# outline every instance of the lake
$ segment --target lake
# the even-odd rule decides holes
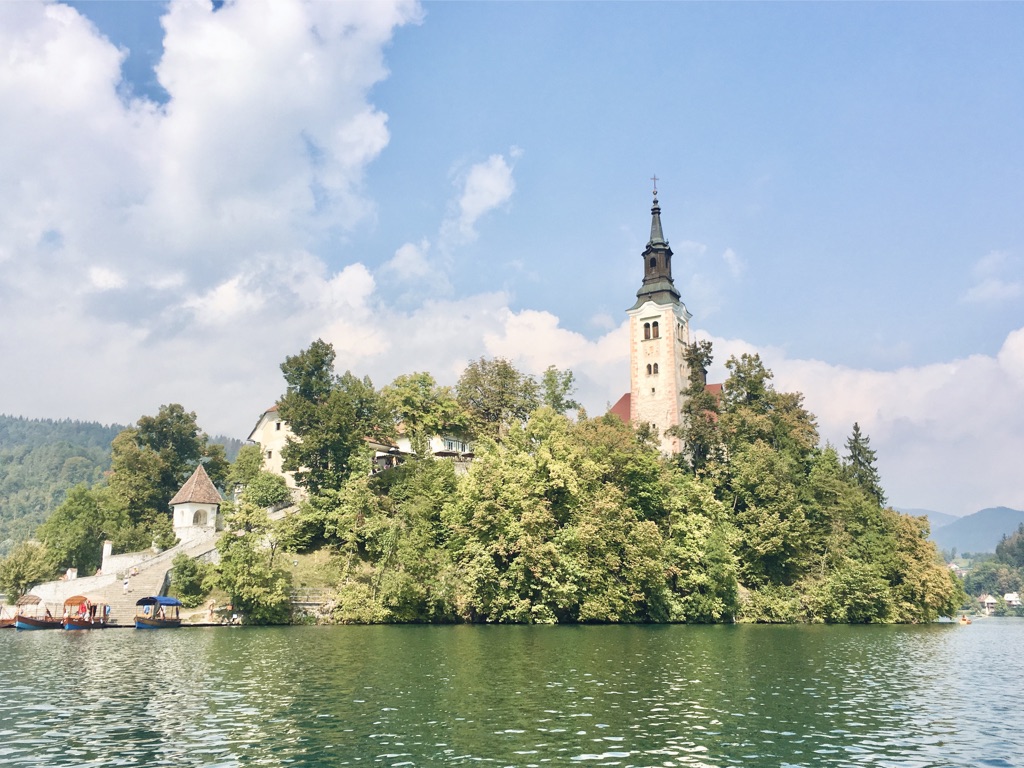
[[[429,766],[433,765],[800,766],[1023,766],[1024,619],[989,618],[964,626],[654,626],[600,627],[378,626],[14,632],[0,631],[0,657],[7,685],[0,700],[0,764],[23,766]]]

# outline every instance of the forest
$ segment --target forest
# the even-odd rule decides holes
[[[706,341],[689,347],[689,397],[677,432],[685,448],[680,455],[665,458],[649,425],[627,425],[612,414],[590,418],[573,399],[573,374],[552,367],[536,379],[503,359],[472,361],[454,387],[441,386],[427,373],[405,374],[381,389],[349,372],[337,375],[332,345],[319,340],[282,363],[285,386],[277,410],[296,436],[284,450],[285,469],[294,471],[304,498],[279,520],[267,511],[286,502],[289,492],[279,477],[263,472],[259,446],[244,447],[230,466],[180,406],[166,406],[116,438],[110,477],[91,486],[79,486],[39,530],[36,558],[56,568],[85,557],[58,536],[82,519],[92,520],[87,538],[119,536],[120,547],[170,530],[166,501],[199,460],[220,487],[241,490],[224,508],[229,532],[221,538],[219,566],[176,561],[172,589],[194,605],[218,589],[254,624],[313,620],[343,623],[416,622],[564,623],[657,622],[925,622],[956,613],[966,597],[928,537],[927,522],[887,508],[869,439],[855,423],[843,451],[820,443],[815,421],[799,394],[775,391],[772,374],[756,354],[729,359],[721,396],[706,391],[704,379],[713,351]],[[314,552],[327,566],[319,572],[327,606],[314,617],[292,614],[293,564]],[[400,434],[410,439],[414,452],[397,468],[375,471],[368,439],[386,444]],[[458,436],[472,443],[473,459],[466,470],[426,449],[434,435]],[[12,555],[0,565],[0,588],[25,588],[26,572],[10,565]],[[188,460],[175,464],[178,449],[187,449]]]
[[[99,481],[110,465],[110,445],[114,438],[124,427],[68,420],[42,420],[0,415],[0,557],[6,556],[16,542],[27,538],[63,500],[68,489],[81,483],[92,484]]]

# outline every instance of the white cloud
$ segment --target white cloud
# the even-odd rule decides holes
[[[961,301],[966,303],[995,304],[1006,302],[1024,296],[1024,281],[1021,274],[1021,260],[1006,251],[992,251],[976,261],[972,268],[973,283],[961,297]]]
[[[722,255],[722,259],[725,263],[731,276],[736,279],[741,276],[745,270],[746,266],[745,262],[740,258],[732,248],[727,248]]]
[[[973,285],[963,296],[964,302],[973,303],[1001,302],[1018,298],[1024,294],[1024,283],[1018,282],[1009,282],[996,278],[986,278]]]
[[[359,262],[328,269],[316,245],[373,216],[373,203],[363,197],[364,174],[389,141],[388,118],[368,100],[372,87],[387,75],[381,55],[397,26],[418,21],[421,11],[409,2],[343,3],[235,0],[214,13],[206,2],[180,0],[170,3],[159,77],[170,98],[164,107],[120,97],[122,55],[74,10],[56,3],[0,3],[0,97],[5,119],[0,121],[0,284],[0,354],[19,375],[4,377],[0,389],[5,409],[28,416],[85,418],[128,423],[170,401],[195,409],[207,431],[244,437],[259,414],[283,392],[279,364],[320,336],[336,345],[339,365],[382,385],[402,373],[427,369],[444,383],[454,383],[465,363],[481,356],[503,355],[535,375],[551,364],[575,371],[581,401],[598,414],[629,388],[627,327],[620,317],[597,316],[597,339],[569,331],[552,312],[512,309],[505,293],[450,297],[444,261],[450,248],[475,239],[481,218],[512,200],[517,147],[478,163],[458,177],[452,211],[436,240],[405,243],[376,274]],[[847,369],[818,361],[788,359],[779,349],[760,350],[780,389],[803,391],[825,437],[840,446],[855,419],[869,432],[892,502],[963,513],[995,502],[1024,507],[1017,464],[1024,453],[1024,332],[1023,328],[1009,335],[998,354],[885,372]],[[717,305],[716,270],[739,275],[743,261],[731,250],[705,261],[706,246],[684,242],[675,252],[703,269],[686,269],[685,295],[707,318]],[[975,287],[1008,299],[1021,280],[1018,263],[1007,255],[988,254],[975,268]],[[715,339],[718,365],[732,353],[758,350],[742,341]]]
[[[98,266],[90,267],[88,274],[91,285],[97,290],[102,291],[120,288],[124,286],[125,280],[123,276],[117,272],[113,270]]]
[[[1024,410],[1018,406],[1024,396],[1024,328],[1009,334],[997,356],[977,355],[944,363],[882,371],[854,369],[815,360],[790,359],[780,349],[760,349],[741,341],[714,339],[717,366],[711,378],[721,381],[725,370],[718,367],[731,355],[757,351],[774,374],[777,390],[803,392],[806,407],[817,416],[820,435],[842,452],[854,422],[858,422],[878,454],[878,466],[891,503],[901,506],[926,508],[962,515],[989,506],[1006,505],[1024,508],[1024,488],[1018,482],[1020,456],[1024,455]]]
[[[455,214],[442,226],[442,239],[444,243],[472,242],[477,237],[476,224],[483,215],[507,203],[516,188],[511,167],[503,155],[493,154],[486,161],[475,164],[464,174],[460,175],[457,182],[461,191],[454,206]],[[514,148],[508,153],[513,159],[521,155],[521,150]]]

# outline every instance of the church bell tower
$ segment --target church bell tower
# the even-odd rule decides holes
[[[691,318],[672,279],[671,265],[672,251],[663,235],[660,208],[655,185],[650,239],[643,254],[644,276],[635,304],[627,311],[629,319],[631,377],[630,404],[630,420],[634,425],[644,421],[652,424],[660,437],[662,452],[669,454],[679,452],[681,446],[678,438],[665,435],[665,430],[679,423],[689,379],[685,353],[690,341],[689,322]]]

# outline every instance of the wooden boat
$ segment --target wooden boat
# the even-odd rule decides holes
[[[7,610],[5,606],[0,605],[0,629],[7,628],[14,628],[15,619],[14,615],[6,616]]]
[[[150,629],[175,628],[181,626],[180,611],[181,603],[176,597],[158,596],[140,598],[135,605],[141,607],[141,612],[137,611],[135,618],[135,629]]]
[[[965,615],[961,615],[959,619],[959,623],[962,625],[968,625],[972,623],[970,618],[969,618]]]
[[[108,626],[109,620],[109,606],[100,601],[91,599],[87,596],[78,595],[70,597],[64,601],[64,613],[62,619],[62,625],[65,630],[88,629],[96,629]]]
[[[16,629],[23,630],[58,629],[62,627],[61,619],[53,616],[50,610],[36,594],[25,594],[16,601],[16,612],[14,625]]]

